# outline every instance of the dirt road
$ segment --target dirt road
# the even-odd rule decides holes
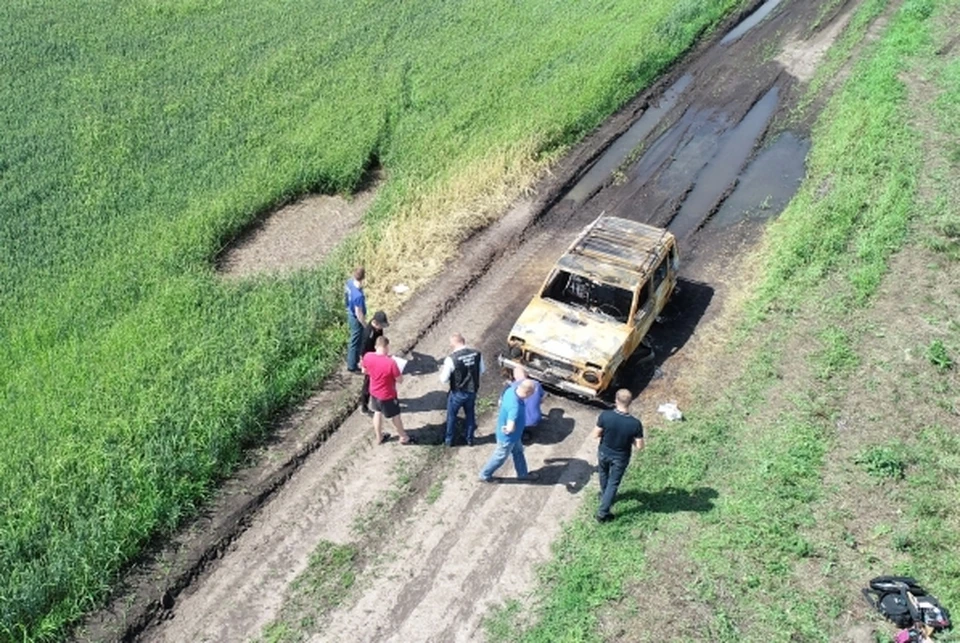
[[[654,328],[655,366],[633,375],[642,416],[649,421],[657,402],[676,398],[683,408],[682,377],[684,362],[695,358],[695,345],[723,303],[727,280],[736,276],[738,254],[756,238],[761,220],[779,211],[801,179],[806,149],[802,131],[771,137],[796,98],[799,75],[807,74],[856,5],[853,0],[820,17],[821,2],[770,1],[770,14],[754,28],[703,50],[666,80],[626,134],[603,155],[577,185],[520,238],[523,216],[501,223],[500,233],[517,246],[489,268],[413,349],[413,373],[401,386],[405,421],[420,446],[374,445],[368,417],[355,412],[250,519],[250,526],[178,597],[172,610],[140,635],[147,641],[240,641],[260,638],[265,627],[281,615],[293,581],[308,567],[311,554],[322,541],[357,546],[357,581],[340,603],[301,628],[306,638],[317,641],[470,641],[482,638],[482,620],[491,605],[524,596],[559,530],[596,488],[591,469],[596,445],[588,436],[598,410],[553,395],[544,402],[547,419],[526,451],[531,469],[542,474],[536,483],[516,484],[509,464],[502,470],[503,484],[480,484],[476,475],[493,448],[491,412],[481,416],[479,445],[444,450],[439,443],[446,396],[437,380],[437,365],[446,353],[449,332],[459,331],[484,352],[489,366],[480,395],[491,400],[501,391],[495,358],[511,325],[556,258],[579,230],[602,211],[672,228],[679,237],[684,260],[680,290],[667,322]]]

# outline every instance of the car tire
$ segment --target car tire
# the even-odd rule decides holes
[[[641,344],[634,352],[617,370],[610,385],[609,389],[614,390],[621,388],[627,388],[631,390],[639,371],[645,368],[652,366],[656,357],[656,351],[650,342],[645,337],[641,342]]]

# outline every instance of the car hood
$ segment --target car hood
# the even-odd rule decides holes
[[[581,310],[555,302],[538,298],[531,301],[514,325],[510,335],[525,341],[525,348],[557,357],[576,363],[591,362],[604,367],[621,350],[629,335],[629,327],[622,323],[603,319]]]

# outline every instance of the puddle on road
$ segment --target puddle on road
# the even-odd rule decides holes
[[[736,224],[742,220],[759,221],[778,215],[795,194],[805,174],[805,160],[810,147],[809,140],[798,137],[791,132],[784,132],[770,145],[761,151],[742,174],[736,188],[709,222],[709,226],[721,229]]]
[[[712,109],[691,109],[684,113],[683,117],[650,148],[651,159],[663,167],[656,181],[656,188],[675,199],[684,195],[692,188],[695,178],[718,151],[721,141],[721,135],[730,125],[727,115]],[[637,165],[639,170],[647,169],[651,174],[659,168],[647,165],[648,161],[644,159],[645,163]]]
[[[697,177],[693,188],[684,200],[679,210],[670,223],[668,227],[680,240],[697,229],[704,221],[725,191],[734,183],[756,142],[765,130],[778,105],[778,87],[774,86],[754,105],[736,127],[725,134],[716,153]]]
[[[712,111],[693,108],[688,108],[681,115],[679,119],[655,140],[651,143],[636,165],[629,172],[631,176],[631,183],[644,183],[652,178],[660,169],[673,166],[673,160],[677,155],[679,150],[685,149],[695,140],[700,140],[704,137],[698,133],[705,123],[710,121]]]
[[[691,74],[685,74],[666,90],[657,103],[646,110],[639,119],[608,148],[581,179],[571,189],[564,198],[580,203],[604,183],[615,169],[624,161],[633,149],[658,125],[664,114],[672,108],[681,94],[692,81]]]
[[[766,17],[780,4],[782,0],[768,0],[741,22],[721,39],[720,44],[723,45],[729,44],[737,40],[752,28],[758,24]]]

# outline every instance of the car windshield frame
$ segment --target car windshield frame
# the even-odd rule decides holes
[[[541,289],[540,298],[577,309],[606,321],[627,325],[631,323],[636,297],[636,290],[631,290],[618,285],[604,283],[589,275],[572,271],[562,267],[556,267],[550,274]]]

